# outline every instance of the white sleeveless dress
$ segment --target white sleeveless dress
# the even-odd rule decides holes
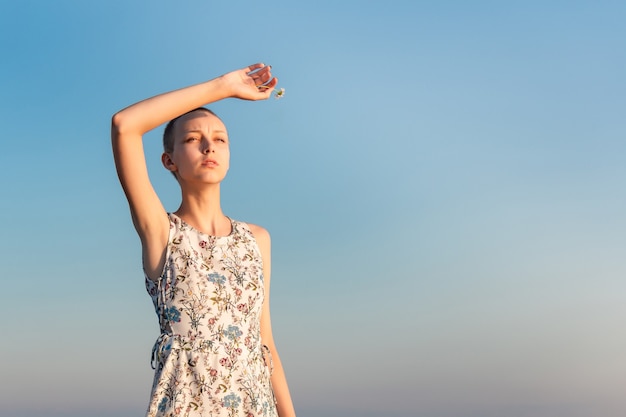
[[[256,241],[247,224],[231,220],[232,230],[230,235],[222,237],[211,236],[194,229],[174,214],[170,214],[170,231],[165,264],[162,276],[156,282],[146,277],[146,287],[152,299],[159,319],[161,334],[154,346],[152,359],[155,375],[147,417],[277,417],[270,381],[270,371],[265,361],[266,356],[260,336],[260,320],[264,291],[261,254]]]

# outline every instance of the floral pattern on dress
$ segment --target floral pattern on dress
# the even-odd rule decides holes
[[[258,246],[247,224],[231,220],[232,230],[230,235],[222,237],[210,236],[195,229],[174,214],[170,214],[170,234],[163,274],[157,282],[146,277],[146,288],[152,299],[159,319],[161,333],[153,349],[153,363],[155,374],[147,417],[277,417],[270,381],[270,372],[265,364],[260,333],[260,319],[264,296],[262,261]]]

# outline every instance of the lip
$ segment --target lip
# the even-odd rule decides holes
[[[202,161],[202,166],[209,167],[216,167],[220,165],[215,160],[211,159],[210,159],[206,159]]]

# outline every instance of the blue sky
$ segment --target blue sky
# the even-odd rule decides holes
[[[287,94],[283,100],[252,103],[230,100],[210,105],[227,124],[232,142],[231,170],[223,188],[223,207],[232,217],[266,226],[273,238],[272,314],[275,333],[299,416],[422,417],[617,417],[626,414],[625,262],[626,108],[626,4],[618,1],[484,1],[308,2],[116,1],[25,1],[0,3],[2,163],[0,212],[5,220],[0,247],[2,266],[2,318],[0,415],[110,417],[144,414],[152,376],[148,357],[159,328],[142,280],[139,247],[113,167],[109,137],[110,115],[142,98],[211,78],[258,61],[271,64]],[[168,211],[178,208],[177,184],[159,165],[161,128],[145,136],[151,178]]]

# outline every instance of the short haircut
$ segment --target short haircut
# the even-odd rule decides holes
[[[176,121],[183,116],[196,111],[203,111],[213,115],[219,118],[214,112],[204,107],[199,107],[183,114],[169,121],[165,128],[163,135],[163,147],[165,153],[169,153],[173,152],[174,148],[175,139],[174,134],[174,129]]]

